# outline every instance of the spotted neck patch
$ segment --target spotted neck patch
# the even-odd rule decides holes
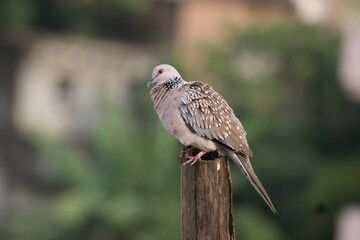
[[[170,78],[166,81],[163,83],[165,87],[169,90],[170,89],[172,89],[186,82],[180,77],[173,77],[171,78]]]

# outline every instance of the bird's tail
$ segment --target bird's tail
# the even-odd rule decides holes
[[[274,206],[272,202],[265,189],[258,178],[253,169],[248,156],[240,155],[242,154],[237,154],[232,151],[228,151],[229,156],[230,156],[235,163],[242,171],[245,176],[252,185],[260,195],[270,208],[274,214],[277,214],[277,211]]]

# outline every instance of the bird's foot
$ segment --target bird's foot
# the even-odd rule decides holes
[[[197,148],[193,147],[187,149],[185,150],[181,150],[179,153],[179,158],[181,158],[185,157],[185,159],[188,159],[190,155],[191,157],[192,155],[192,153],[197,150],[198,150]]]
[[[203,155],[207,153],[206,151],[200,151],[197,155],[189,157],[188,155],[187,159],[189,159],[181,165],[188,165],[186,164],[194,165]]]

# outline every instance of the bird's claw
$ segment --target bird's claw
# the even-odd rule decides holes
[[[200,151],[197,155],[193,156],[187,156],[186,159],[189,159],[187,161],[182,164],[183,165],[189,165],[187,164],[194,165],[204,154],[208,153],[204,151]]]
[[[190,147],[192,148],[189,148],[185,150],[181,150],[179,153],[179,158],[183,158],[184,157],[185,159],[189,159],[190,158],[192,153],[196,150],[198,149],[194,147]]]

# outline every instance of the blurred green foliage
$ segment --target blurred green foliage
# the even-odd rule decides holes
[[[360,200],[360,190],[357,185],[360,180],[359,170],[360,144],[359,134],[360,130],[360,106],[348,100],[345,94],[340,88],[337,70],[338,66],[339,38],[336,33],[321,27],[309,26],[291,22],[286,24],[266,29],[254,28],[245,33],[240,34],[231,50],[227,52],[211,49],[209,71],[223,81],[215,83],[225,96],[233,96],[229,100],[248,133],[249,144],[254,153],[253,164],[268,190],[279,212],[279,216],[271,218],[278,224],[269,230],[269,223],[264,220],[268,214],[266,210],[254,212],[247,209],[244,215],[254,214],[254,216],[234,216],[241,230],[245,220],[255,218],[258,223],[252,226],[253,230],[249,229],[237,232],[241,239],[283,239],[284,235],[286,239],[330,239],[333,233],[335,216],[340,207],[347,203]],[[235,203],[251,202],[250,197],[254,199],[256,194],[238,185],[237,173],[233,172],[233,178]],[[274,230],[280,230],[281,235],[270,237],[269,233],[274,234]],[[265,207],[259,198],[256,205]]]
[[[149,39],[151,28],[151,20],[146,13],[150,6],[150,0],[30,0],[2,0],[0,3],[0,30],[4,30],[9,32],[32,31],[53,31],[69,34],[84,34],[99,37],[115,39],[144,41]]]
[[[254,154],[253,165],[279,212],[278,216],[273,215],[237,169],[233,166],[234,215],[237,239],[294,239],[330,239],[333,234],[334,220],[340,207],[347,203],[360,201],[359,176],[360,138],[360,106],[347,99],[339,86],[338,69],[339,38],[337,34],[324,28],[290,22],[284,25],[264,29],[254,28],[237,36],[234,44],[229,51],[210,48],[207,53],[209,72],[217,81],[213,85],[227,99],[248,132],[248,139]],[[180,239],[180,208],[179,163],[177,157],[180,144],[163,129],[153,109],[144,80],[142,85],[134,85],[127,99],[127,105],[112,102],[103,104],[103,113],[85,143],[72,143],[46,136],[37,137],[37,147],[53,172],[51,181],[59,187],[58,191],[24,209],[14,209],[16,213],[1,231],[0,237],[6,239],[60,240],[65,239],[127,239],[131,240]],[[2,0],[0,4],[0,29],[22,30],[34,28],[69,33],[78,33],[96,36],[133,39],[150,30],[143,19],[147,17],[139,13],[147,7],[148,0],[65,1],[51,0]]]
[[[108,102],[103,104],[103,114],[86,143],[79,146],[41,134],[37,138],[37,143],[44,159],[48,160],[53,173],[53,182],[60,186],[60,193],[56,194],[45,204],[35,209],[21,209],[10,224],[9,239],[16,239],[137,239],[142,239],[146,240],[175,238],[180,235],[180,206],[179,165],[177,155],[180,145],[162,129],[161,125],[152,111],[147,88],[144,83],[136,92],[136,96],[143,96],[132,101],[128,109]],[[141,108],[141,119],[136,115]]]

